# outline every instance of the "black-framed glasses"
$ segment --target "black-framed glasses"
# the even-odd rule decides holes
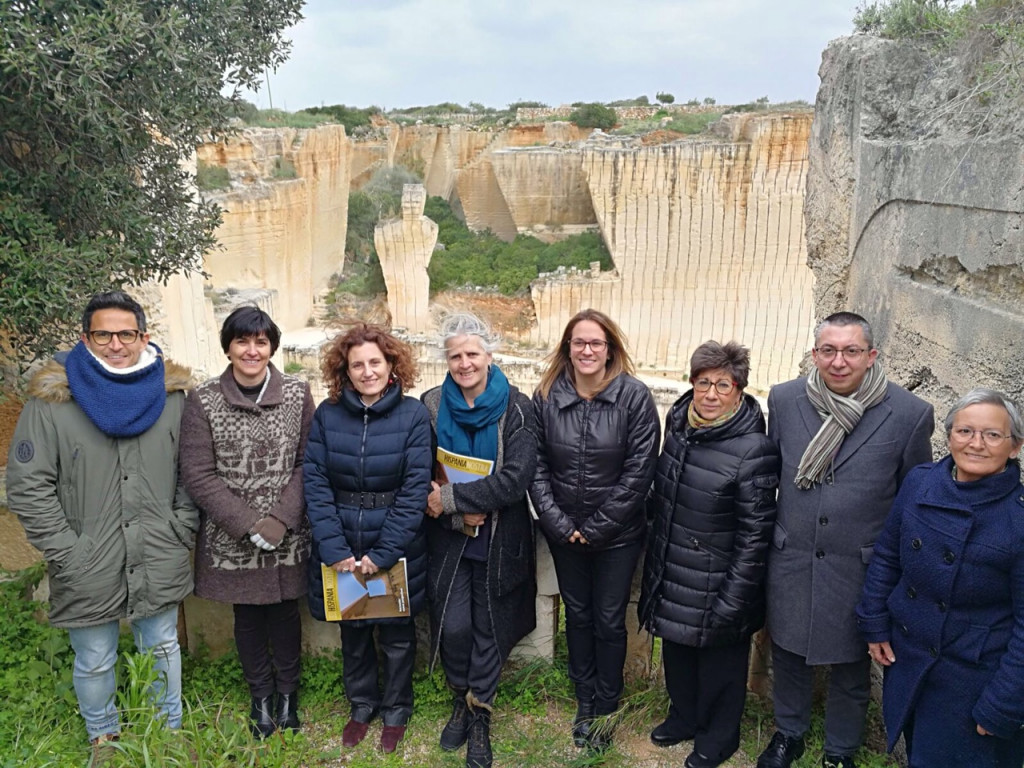
[[[990,447],[998,447],[1004,440],[1012,438],[1012,435],[1005,435],[994,429],[982,430],[978,430],[967,427],[956,427],[951,430],[951,438],[957,442],[965,444],[973,440],[975,434],[980,434],[985,444]]]
[[[137,341],[143,331],[136,329],[125,329],[117,331],[98,330],[88,332],[88,336],[93,342],[99,346],[104,346],[109,345],[115,335],[122,344],[131,344]]]
[[[583,351],[588,345],[591,349],[591,350],[598,353],[604,351],[608,345],[607,341],[603,340],[587,340],[576,338],[572,338],[569,343],[570,347],[575,351]]]
[[[852,346],[841,349],[826,345],[825,346],[813,348],[818,356],[825,361],[832,361],[838,354],[842,354],[845,360],[850,361],[858,361],[869,349]]]
[[[693,388],[699,392],[707,392],[713,386],[718,394],[723,395],[728,395],[738,386],[736,382],[724,379],[715,381],[705,378],[701,378],[693,381]]]

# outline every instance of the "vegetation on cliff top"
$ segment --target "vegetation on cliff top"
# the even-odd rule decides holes
[[[0,235],[0,360],[20,363],[43,356],[75,337],[75,322],[89,294],[200,268],[202,254],[215,245],[213,232],[221,217],[217,206],[193,199],[193,177],[182,167],[201,139],[222,134],[231,118],[231,101],[221,97],[222,90],[258,89],[264,72],[284,62],[289,48],[284,31],[301,18],[302,0],[207,0],[198,14],[192,1],[169,0],[159,3],[95,3],[10,1],[0,5]]]
[[[934,135],[942,131],[961,131],[976,136],[998,131],[1019,135],[1022,131],[1021,115],[1024,110],[1024,4],[1017,0],[971,0],[963,3],[952,0],[879,0],[862,3],[853,19],[855,31],[891,39],[916,41],[922,50],[932,57],[930,83],[942,82],[941,107],[929,102],[918,111],[909,105],[905,120],[915,124],[918,137]]]

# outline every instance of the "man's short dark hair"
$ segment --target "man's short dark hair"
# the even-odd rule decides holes
[[[108,309],[114,309],[132,312],[135,316],[139,331],[146,332],[146,322],[145,313],[141,305],[127,293],[118,290],[105,292],[94,295],[87,304],[82,316],[82,334],[88,334],[91,329],[91,318],[96,311]]]
[[[251,305],[244,305],[233,310],[223,323],[220,334],[220,340],[223,351],[227,353],[233,340],[265,335],[271,344],[271,355],[275,354],[280,343],[281,331],[269,315],[258,307]]]
[[[843,327],[851,325],[857,325],[861,327],[866,343],[869,349],[873,349],[873,333],[870,325],[866,319],[860,315],[852,312],[842,311],[830,315],[820,322],[814,331],[815,345],[823,329],[828,326],[834,326]]]

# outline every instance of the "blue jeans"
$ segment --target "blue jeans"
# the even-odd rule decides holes
[[[112,621],[101,625],[69,629],[70,641],[75,653],[73,680],[81,713],[84,719],[90,741],[101,735],[121,731],[115,701],[115,666],[118,648],[119,621]],[[177,633],[178,606],[159,614],[131,621],[131,625],[136,647],[140,652],[153,651],[154,665],[159,677],[152,691],[153,699],[170,728],[180,728],[182,717],[181,692],[181,659]]]

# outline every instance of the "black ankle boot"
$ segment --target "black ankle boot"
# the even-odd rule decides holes
[[[468,744],[466,756],[466,768],[491,768],[493,760],[493,755],[489,735],[491,712],[483,707],[477,707],[473,709],[468,736]]]
[[[298,691],[289,693],[278,693],[277,698],[276,715],[275,720],[278,728],[285,729],[296,733],[302,726],[297,714],[298,698]]]
[[[453,706],[452,713],[440,736],[440,746],[443,750],[452,751],[459,749],[467,741],[471,719],[467,704],[465,691],[455,691],[453,695]]]
[[[578,701],[577,711],[573,723],[572,733],[574,745],[579,748],[585,747],[589,742],[591,728],[595,714],[595,705],[593,699]]]
[[[277,729],[273,717],[273,696],[264,697],[252,697],[250,717],[252,722],[250,726],[253,736],[258,739],[263,739],[269,736]]]

